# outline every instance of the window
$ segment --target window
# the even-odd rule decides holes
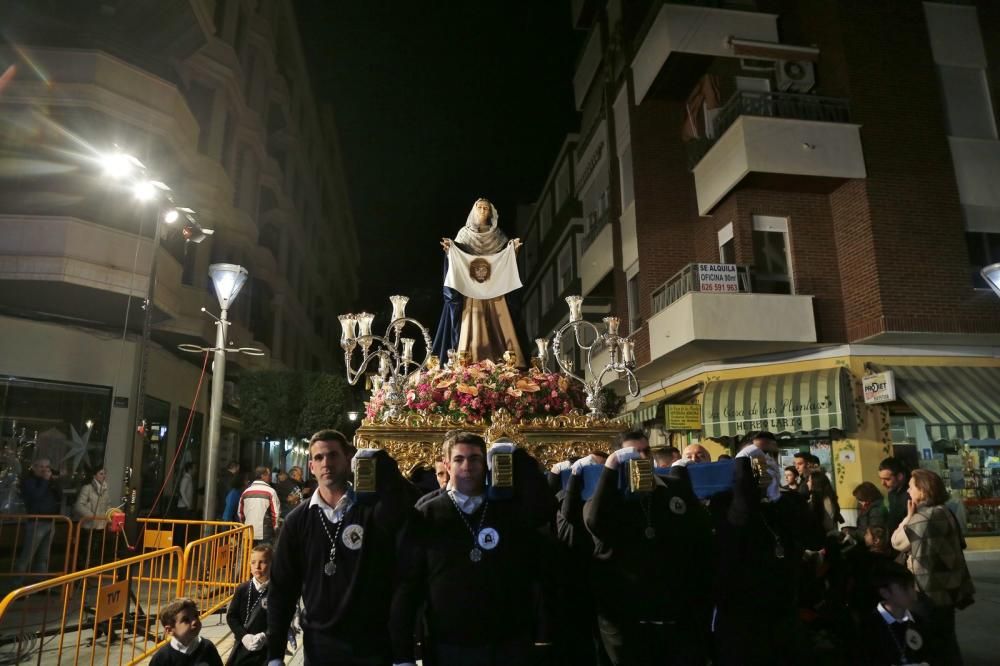
[[[787,218],[768,216],[753,216],[753,225],[754,265],[753,263],[754,291],[762,293],[787,294],[794,293],[792,276]]]
[[[968,247],[970,269],[972,273],[972,281],[975,288],[985,289],[990,287],[981,276],[980,271],[983,267],[1000,261],[1000,233],[968,232],[966,235]]]
[[[718,239],[719,255],[720,262],[724,264],[735,264],[735,249],[733,237],[733,226],[731,222],[719,231],[717,235]]]
[[[547,195],[543,200],[539,210],[539,225],[541,242],[544,243],[547,235],[550,230],[552,221],[552,217],[551,206],[552,208],[551,198]]]
[[[539,333],[538,328],[538,317],[537,304],[534,294],[525,301],[525,315],[526,329],[529,339],[533,340],[538,337]]]
[[[945,104],[948,136],[968,138],[996,139],[997,135],[992,105],[986,79],[985,72],[982,68],[938,65]]]
[[[619,166],[622,208],[627,209],[632,203],[634,199],[634,187],[632,157],[631,145],[629,144],[624,150],[619,158]]]
[[[551,307],[554,300],[554,296],[553,292],[554,286],[554,282],[551,268],[545,272],[542,281],[542,287],[541,291],[542,295],[541,308],[543,313],[547,313]]]
[[[629,319],[629,333],[632,334],[641,328],[642,322],[639,310],[639,273],[637,273],[627,280],[627,300]]]
[[[558,268],[559,276],[558,293],[561,294],[570,286],[574,278],[573,244],[571,239],[568,239],[566,243],[563,247],[558,257]]]
[[[557,210],[561,209],[566,200],[570,195],[572,191],[570,165],[569,159],[564,160],[558,172],[555,182],[555,188],[556,206]]]

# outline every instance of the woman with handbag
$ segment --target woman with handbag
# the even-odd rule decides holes
[[[940,475],[925,469],[913,471],[909,484],[908,513],[890,538],[893,548],[906,555],[907,565],[915,576],[918,590],[917,614],[924,619],[934,641],[930,652],[938,657],[930,662],[961,665],[962,661],[955,631],[955,610],[964,608],[973,603],[974,587],[963,553],[965,544],[957,520],[945,504],[949,496]]]

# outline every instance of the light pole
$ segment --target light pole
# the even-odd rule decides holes
[[[221,434],[221,422],[227,346],[228,316],[228,309],[235,300],[248,277],[248,271],[243,267],[233,264],[220,263],[210,265],[209,272],[219,301],[221,312],[216,324],[217,329],[212,372],[212,387],[210,409],[204,512],[203,520],[210,521],[215,519],[215,507],[219,445]]]
[[[142,204],[155,202],[155,221],[143,317],[142,334],[137,347],[133,380],[134,424],[124,470],[125,530],[128,542],[137,547],[139,532],[138,518],[141,505],[142,461],[148,435],[144,414],[145,386],[158,260],[161,237],[166,231],[165,225],[172,225],[184,218],[182,234],[186,241],[198,243],[213,232],[208,229],[202,229],[195,219],[193,209],[175,206],[170,188],[163,182],[149,178],[146,168],[136,157],[120,152],[115,152],[101,157],[100,161],[106,175],[112,179],[129,183],[134,197]]]

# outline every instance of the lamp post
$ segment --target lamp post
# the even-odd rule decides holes
[[[219,443],[221,435],[221,422],[227,346],[226,345],[228,326],[228,309],[235,300],[248,277],[247,269],[234,264],[220,263],[210,265],[209,271],[221,309],[220,316],[216,322],[216,337],[212,373],[212,387],[210,407],[204,513],[204,521],[215,520],[215,507]]]
[[[145,388],[158,260],[161,237],[167,230],[164,225],[172,225],[184,218],[182,233],[185,240],[198,243],[213,231],[199,227],[193,209],[176,206],[170,189],[165,183],[148,177],[146,167],[136,157],[117,151],[99,158],[105,174],[111,179],[128,183],[136,200],[143,204],[155,202],[155,219],[147,287],[145,298],[141,338],[137,347],[133,380],[134,420],[130,448],[126,450],[124,481],[125,530],[128,542],[137,547],[139,532],[138,520],[141,502],[142,462],[148,434],[144,416]]]
[[[980,274],[992,290],[997,296],[1000,296],[1000,263],[994,263],[981,269]]]

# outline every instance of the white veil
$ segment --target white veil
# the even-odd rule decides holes
[[[468,249],[472,254],[481,255],[494,254],[501,251],[508,242],[506,235],[498,229],[498,212],[491,202],[485,199],[479,199],[474,204],[467,218],[465,225],[456,234],[455,241]],[[490,225],[486,231],[479,231],[477,223],[476,206],[481,201],[485,201],[491,205]]]

